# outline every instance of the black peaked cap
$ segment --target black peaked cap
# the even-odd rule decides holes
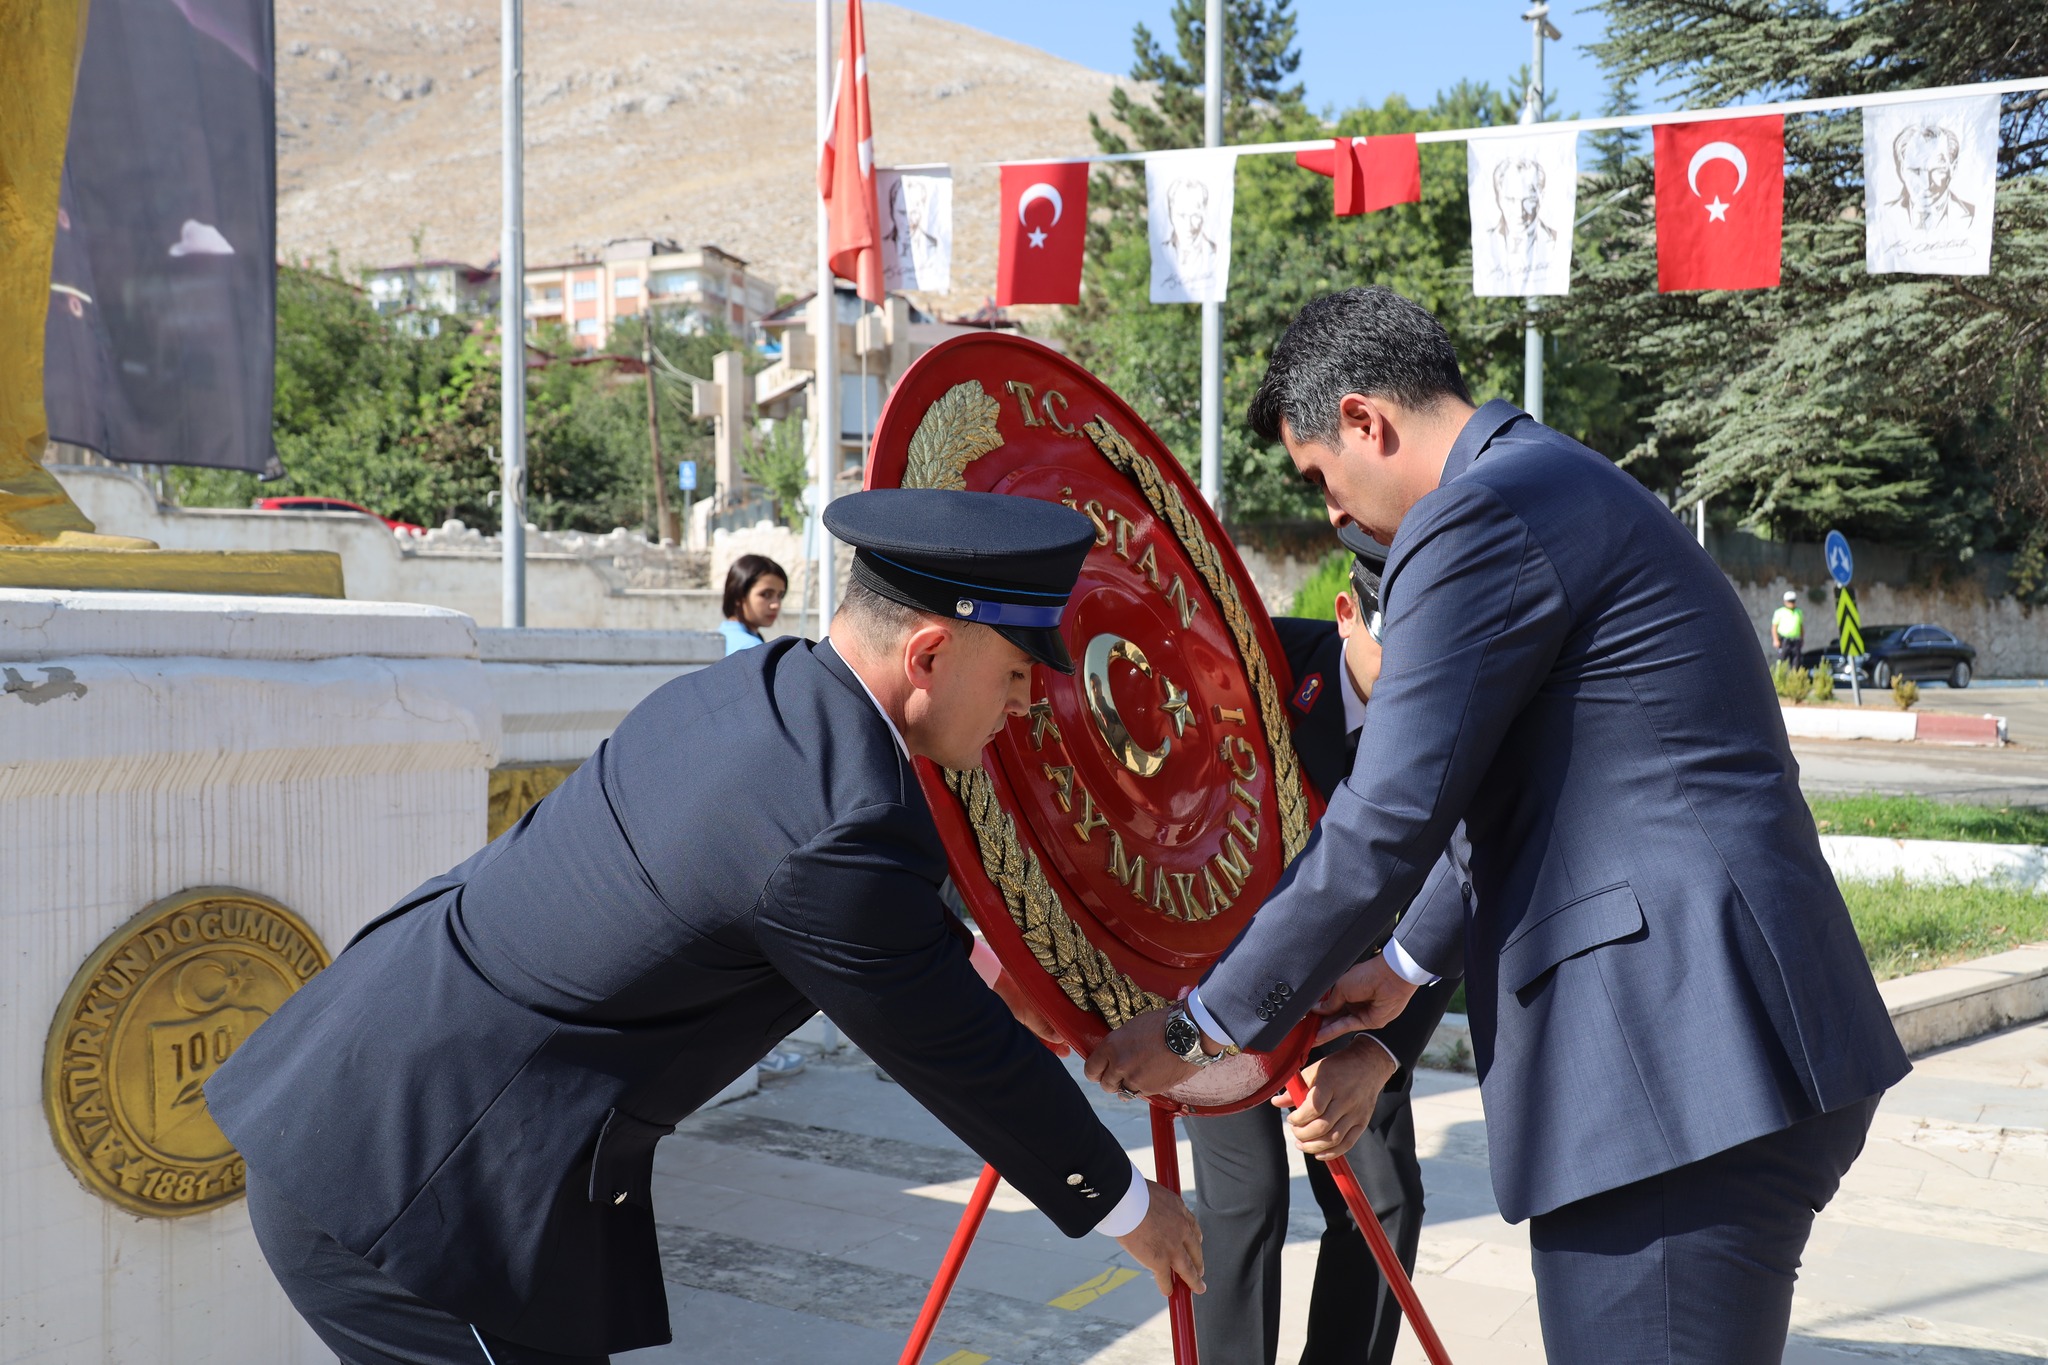
[[[1070,675],[1075,667],[1059,630],[1061,617],[1096,534],[1093,523],[1080,513],[1036,498],[989,493],[931,489],[877,489],[849,495],[828,503],[823,520],[833,535],[855,547],[853,578],[886,598],[939,616],[988,624],[1040,662]]]

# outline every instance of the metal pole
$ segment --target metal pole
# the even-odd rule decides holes
[[[643,314],[643,360],[647,399],[647,414],[651,461],[656,501],[656,533],[654,539],[658,543],[669,537],[669,513],[661,458],[652,336],[653,317],[651,298]]]
[[[1221,510],[1220,452],[1222,409],[1221,378],[1222,336],[1220,302],[1212,301],[1201,303],[1201,489],[1212,509]],[[1207,0],[1205,26],[1205,147],[1222,146],[1224,0]]]
[[[825,504],[831,499],[836,481],[839,452],[839,422],[837,406],[838,331],[834,275],[829,260],[829,213],[821,196],[817,211],[817,288],[813,316],[814,351],[813,422],[817,445],[815,478],[819,496],[813,513],[821,519]],[[820,149],[832,130],[833,58],[831,48],[831,0],[816,0],[816,76],[817,122]],[[817,637],[824,638],[836,601],[836,548],[821,522],[817,529]],[[840,155],[852,155],[856,149],[841,148]]]
[[[1532,27],[1532,56],[1531,73],[1519,122],[1527,126],[1540,120],[1544,103],[1543,82],[1544,44],[1546,36],[1561,36],[1548,21],[1549,4],[1539,2],[1522,16]],[[1544,404],[1542,335],[1537,323],[1539,306],[1535,298],[1526,299],[1524,382],[1523,408],[1539,422],[1543,420]]]
[[[1703,493],[1695,503],[1695,512],[1696,534],[1698,542],[1704,549],[1707,545],[1708,530],[1707,511],[1707,498]]]
[[[502,220],[500,274],[502,462],[501,511],[502,588],[501,626],[522,628],[526,623],[525,543],[525,487],[526,479],[523,245],[523,69],[522,0],[501,0]]]

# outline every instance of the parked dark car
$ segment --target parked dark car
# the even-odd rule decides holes
[[[1920,681],[1944,680],[1952,688],[1966,688],[1974,675],[1975,649],[1942,627],[1928,622],[1905,625],[1872,625],[1862,629],[1866,653],[1859,657],[1858,681],[1864,685],[1887,689],[1896,677]],[[1802,656],[1802,665],[1811,669],[1825,661],[1837,683],[1846,686],[1850,680],[1846,659],[1841,655],[1839,637],[1823,651],[1810,651]]]
[[[296,495],[260,498],[252,505],[259,510],[298,511],[326,511],[358,513],[382,521],[393,531],[414,534],[423,534],[423,528],[415,524],[383,516],[359,504],[335,498],[317,496]]]

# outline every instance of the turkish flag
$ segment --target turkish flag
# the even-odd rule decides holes
[[[1089,164],[1085,162],[1002,166],[1000,173],[1001,225],[996,303],[1000,306],[1015,304],[1072,304],[1078,302],[1087,225]]]
[[[1784,160],[1782,115],[1657,125],[1653,128],[1658,276],[1659,291],[1777,287],[1781,278]]]
[[[1338,139],[1330,147],[1296,153],[1297,165],[1334,179],[1333,196],[1336,217],[1375,212],[1394,205],[1420,202],[1419,157],[1414,134]]]
[[[878,305],[885,299],[866,57],[861,0],[848,0],[841,51],[834,82],[832,130],[821,147],[818,189],[828,208],[828,260],[835,275],[854,282],[859,297]]]

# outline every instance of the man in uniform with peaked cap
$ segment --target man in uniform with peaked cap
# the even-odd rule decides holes
[[[429,1362],[564,1365],[671,1340],[649,1185],[655,1143],[818,1008],[1068,1235],[1111,1234],[1167,1288],[1175,1274],[1200,1288],[1199,1228],[1179,1198],[1144,1180],[1028,1023],[1046,1026],[1008,982],[970,962],[972,936],[940,903],[946,858],[909,758],[967,769],[1010,717],[1026,714],[1032,662],[1072,671],[1057,625],[1095,532],[1085,517],[1034,499],[955,491],[893,490],[852,494],[827,508],[827,527],[856,547],[854,577],[825,644],[782,638],[666,684],[639,705],[569,780],[488,847],[377,918],[216,1073],[207,1090],[211,1112],[248,1162],[250,1215],[264,1253],[295,1306],[347,1365]]]

